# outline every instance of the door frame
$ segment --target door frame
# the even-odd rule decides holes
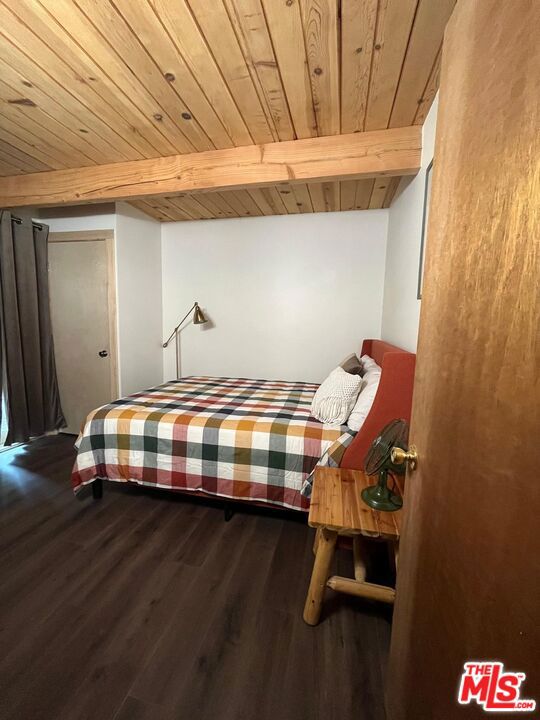
[[[72,242],[99,241],[105,243],[107,257],[108,301],[107,305],[109,337],[110,363],[110,377],[112,400],[117,400],[119,393],[118,358],[118,335],[117,312],[116,273],[116,262],[115,253],[114,230],[110,229],[103,230],[75,231],[49,232],[48,242]]]

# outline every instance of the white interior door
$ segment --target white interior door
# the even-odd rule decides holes
[[[64,432],[78,434],[87,415],[93,409],[109,402],[113,399],[114,344],[111,337],[109,270],[107,240],[90,240],[78,241],[74,239],[49,243],[49,271],[51,311],[58,381],[62,406],[67,424]]]

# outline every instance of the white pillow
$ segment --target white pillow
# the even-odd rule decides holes
[[[317,419],[324,423],[341,425],[347,422],[350,413],[354,406],[363,383],[363,379],[358,375],[352,375],[344,371],[341,367],[336,367],[320,386],[316,392],[311,405],[311,414]]]
[[[360,430],[370,410],[377,392],[381,374],[381,368],[377,365],[373,359],[366,355],[362,357],[363,365],[366,371],[363,377],[364,386],[349,416],[347,424],[350,429],[356,432]]]
[[[361,357],[361,361],[365,371],[367,372],[370,368],[373,369],[377,369],[380,371],[381,369],[374,360],[370,356],[366,355],[365,355]]]

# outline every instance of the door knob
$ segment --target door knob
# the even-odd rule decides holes
[[[411,471],[416,469],[418,461],[417,447],[411,444],[408,451],[405,450],[399,447],[393,447],[391,451],[391,461],[396,465],[401,465],[406,462],[408,465]]]
[[[97,354],[102,358],[104,358],[108,356],[108,351],[106,350],[102,350]]]

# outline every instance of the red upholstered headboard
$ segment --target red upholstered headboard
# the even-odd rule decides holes
[[[361,355],[368,354],[382,369],[379,386],[370,411],[363,425],[350,445],[345,452],[341,462],[341,467],[351,469],[363,469],[366,454],[371,444],[385,425],[393,419],[402,418],[410,422],[416,355],[382,341],[374,339],[368,339],[363,342]]]

